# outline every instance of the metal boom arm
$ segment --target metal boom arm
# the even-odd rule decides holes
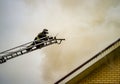
[[[0,53],[0,64],[1,64],[7,61],[8,60],[19,56],[33,51],[47,46],[57,43],[57,44],[61,44],[62,41],[66,39],[58,39],[55,37],[51,39],[46,40],[48,41],[43,41],[34,45],[29,45],[32,43],[36,41],[37,41],[37,40],[29,42],[25,44],[18,46],[14,48],[12,48],[8,50],[4,51]],[[43,46],[39,48],[36,47],[42,44]],[[31,50],[29,51],[26,50],[28,49],[31,48]]]

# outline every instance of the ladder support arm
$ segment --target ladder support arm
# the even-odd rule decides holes
[[[61,44],[62,41],[66,39],[57,39],[56,37],[47,40],[47,41],[42,41],[42,42],[36,44],[36,43],[33,45],[30,44],[30,43],[35,42],[37,40],[24,44],[14,48],[11,48],[11,49],[5,51],[0,53],[2,55],[0,56],[0,64],[1,64],[5,62],[8,60],[33,51],[35,50],[40,49],[44,47],[57,43],[57,44]],[[42,45],[42,47],[37,48],[37,46],[41,46]],[[29,49],[30,48],[30,50],[29,51],[27,49]],[[23,46],[25,46],[24,48]],[[23,48],[21,49],[21,47]],[[17,51],[16,48],[17,48]],[[9,51],[9,53],[8,52]],[[29,45],[28,44],[29,44]],[[15,49],[15,50],[14,50]]]

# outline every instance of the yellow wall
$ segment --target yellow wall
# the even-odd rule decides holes
[[[106,56],[106,62],[99,67],[93,71],[88,75],[81,80],[80,79],[79,84],[99,84],[97,83],[102,84],[120,84],[120,47],[119,50],[116,52],[111,54],[112,57],[111,58],[107,58]]]

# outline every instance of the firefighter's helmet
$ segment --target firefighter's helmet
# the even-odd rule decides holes
[[[43,29],[43,33],[46,34],[48,34],[48,29]]]

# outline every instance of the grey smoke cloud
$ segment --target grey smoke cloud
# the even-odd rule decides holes
[[[120,37],[120,5],[120,1],[118,0],[26,0],[18,1],[12,0],[12,1],[8,3],[9,4],[4,3],[6,6],[3,5],[0,10],[2,10],[4,17],[6,20],[5,21],[10,28],[11,29],[9,29],[12,34],[9,39],[17,39],[17,35],[19,34],[20,36],[19,41],[25,43],[21,40],[27,41],[26,42],[34,38],[43,28],[47,28],[49,30],[50,34],[54,36],[59,32],[58,37],[67,39],[60,45],[53,45],[46,48],[42,49],[43,51],[34,52],[37,54],[31,54],[32,59],[31,57],[30,61],[34,58],[34,62],[33,60],[30,65],[28,59],[28,65],[34,66],[35,59],[33,56],[39,55],[41,61],[39,65],[40,67],[39,72],[38,72],[34,70],[34,78],[33,82],[36,83],[35,81],[36,81],[42,84],[51,84],[53,83],[75,68],[88,59],[98,52],[103,49],[115,40]],[[2,32],[4,29],[6,36],[4,37],[9,37],[6,31],[8,27],[6,26],[5,25],[5,29],[1,28]],[[22,84],[27,83],[23,81],[29,80],[31,80],[26,78],[25,76],[26,80],[21,80]],[[40,75],[41,76],[36,78],[35,74],[39,73],[40,71]],[[21,43],[17,43],[19,44],[14,44],[8,46],[18,45]],[[42,56],[37,52],[43,52]],[[1,50],[4,46],[1,45]],[[26,61],[21,64],[26,64]],[[24,68],[23,73],[25,69],[26,70],[24,65]],[[34,68],[36,67],[32,67],[29,69]],[[39,63],[39,60],[36,61]],[[21,77],[24,75],[20,75]],[[29,77],[31,76],[33,75],[29,75]]]
[[[107,1],[94,0],[88,1],[90,0],[59,0],[60,4],[56,3],[60,6],[56,6],[57,11],[53,8],[52,12],[50,12],[47,25],[48,25],[48,27],[52,29],[52,32],[56,32],[62,31],[61,36],[66,38],[66,40],[63,44],[58,47],[57,46],[53,46],[49,48],[45,49],[46,57],[43,64],[43,79],[45,82],[45,84],[53,83],[59,79],[79,65],[89,58],[94,55],[98,52],[103,49],[111,43],[116,39],[120,37],[120,32],[119,23],[120,21],[119,16],[120,12],[119,7],[120,9],[119,1],[115,1],[111,0],[110,1],[106,0]]]

